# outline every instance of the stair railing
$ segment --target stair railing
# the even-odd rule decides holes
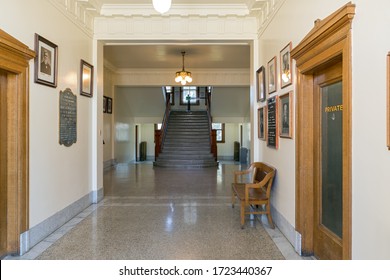
[[[171,105],[170,100],[171,94],[167,94],[166,103],[166,108],[163,119],[161,129],[159,130],[155,130],[154,141],[155,139],[155,159],[156,161],[158,156],[161,151],[162,151],[163,145],[165,138],[168,120],[170,115],[171,109]]]
[[[212,125],[211,108],[211,102],[210,93],[208,92],[206,92],[206,101],[207,99],[206,109],[208,117],[209,123],[210,145],[211,143],[211,152],[213,155],[216,161],[217,161],[217,147],[216,132],[217,131],[212,129]]]

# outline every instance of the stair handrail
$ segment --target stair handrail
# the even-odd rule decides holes
[[[217,147],[216,134],[216,130],[214,130],[213,131],[212,126],[211,105],[210,94],[209,92],[206,92],[206,101],[207,99],[206,105],[206,109],[208,117],[209,125],[210,144],[211,151],[210,151],[213,155],[216,161],[217,161]]]
[[[171,109],[171,104],[170,100],[171,94],[166,94],[166,107],[165,112],[163,118],[162,125],[160,130],[155,130],[155,160],[156,160],[163,147],[163,145],[165,138],[168,120],[170,115]]]

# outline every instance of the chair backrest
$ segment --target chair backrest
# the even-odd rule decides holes
[[[255,162],[251,164],[251,168],[253,168],[253,176],[252,181],[253,183],[257,183],[261,182],[265,179],[269,180],[268,181],[265,186],[265,187],[268,199],[269,198],[271,193],[271,186],[272,188],[274,178],[276,174],[276,169],[273,167],[265,163],[261,162]]]

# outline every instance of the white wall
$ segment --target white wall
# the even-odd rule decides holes
[[[387,34],[390,23],[390,2],[386,0],[376,1],[370,1],[356,0],[356,13],[353,23],[353,62],[353,92],[352,96],[353,151],[352,158],[353,162],[352,179],[352,255],[353,259],[390,259],[390,221],[382,215],[390,211],[390,206],[386,198],[390,196],[390,174],[388,170],[390,163],[390,153],[386,148],[385,142],[386,98],[385,81],[386,65],[386,55],[390,48],[390,38]],[[273,56],[277,56],[278,72],[279,70],[279,52],[291,41],[295,47],[313,27],[313,22],[318,18],[322,19],[344,5],[347,1],[335,0],[330,1],[310,0],[286,0],[282,7],[266,29],[259,38],[259,66],[266,65]],[[257,158],[268,162],[278,168],[278,173],[273,192],[273,205],[291,225],[295,227],[295,134],[293,139],[279,139],[279,149],[275,150],[266,147],[266,143],[257,139],[257,129],[253,133],[255,141],[259,141],[260,151]],[[294,85],[280,90],[280,83],[277,92],[272,96],[295,90]],[[254,111],[266,104],[258,103],[254,105]],[[257,120],[254,116],[255,127],[257,127]],[[370,105],[370,101],[375,101],[375,105]]]
[[[390,38],[388,29],[390,25],[390,2],[386,0],[370,1],[356,0],[356,13],[353,23],[353,82],[352,115],[353,151],[352,158],[353,162],[352,173],[352,254],[354,259],[390,259],[390,219],[386,216],[390,211],[388,200],[390,196],[390,152],[386,147],[386,56],[390,49]]]
[[[27,1],[19,0],[7,1],[6,8],[0,10],[0,25],[3,30],[34,49],[34,33],[37,33],[52,42],[58,45],[58,87],[54,88],[34,83],[34,61],[30,63],[30,165],[30,227],[34,226],[89,193],[92,188],[91,178],[92,158],[90,146],[92,139],[91,121],[92,111],[92,99],[79,95],[79,84],[80,58],[92,63],[92,39],[78,28],[65,17],[46,0]],[[59,123],[59,91],[70,88],[77,97],[77,142],[70,147],[59,145],[58,127]]]
[[[108,161],[114,159],[114,141],[113,118],[113,114],[104,113],[103,118],[103,139],[105,144],[103,146],[103,161]],[[104,89],[103,94],[105,96],[113,98],[114,94],[114,89],[113,78],[114,74],[109,68],[104,68]]]

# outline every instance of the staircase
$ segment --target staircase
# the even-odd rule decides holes
[[[207,111],[194,111],[190,112],[182,111],[171,111],[168,121],[165,139],[162,150],[158,157],[154,163],[155,166],[166,167],[200,168],[217,166],[218,164],[211,151],[210,142],[210,131]]]

